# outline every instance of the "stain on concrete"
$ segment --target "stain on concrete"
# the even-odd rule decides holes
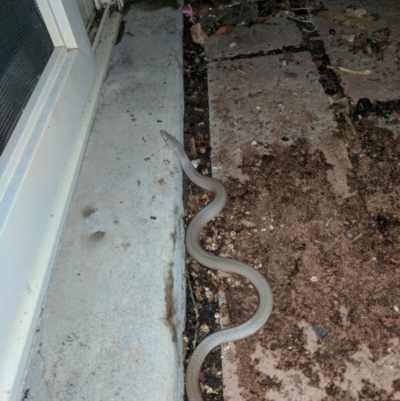
[[[92,233],[90,237],[90,239],[93,241],[97,241],[95,242],[102,240],[104,238],[105,234],[105,232],[103,231],[97,231],[93,233]]]
[[[177,233],[175,229],[170,235],[171,238],[173,243],[173,248],[175,249],[177,238]]]
[[[173,343],[175,344],[177,343],[176,320],[176,309],[174,299],[174,288],[173,267],[173,263],[169,263],[168,267],[168,271],[164,279],[165,285],[165,299],[166,311],[165,318],[167,325],[170,330]]]
[[[177,205],[175,205],[174,208],[174,215],[178,217],[179,217],[180,213],[179,214],[179,209]]]
[[[121,245],[125,253],[127,250],[127,249],[131,247],[131,243],[127,242],[123,242],[125,243],[121,243]]]
[[[87,206],[87,208],[86,206],[82,212],[83,217],[86,219],[91,216],[91,215],[97,211],[97,209],[93,207],[89,206]]]

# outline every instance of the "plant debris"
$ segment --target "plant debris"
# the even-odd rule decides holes
[[[371,56],[374,55],[377,60],[383,60],[384,56],[384,50],[388,43],[389,38],[391,31],[389,28],[374,31],[370,39],[367,34],[368,33],[362,32],[354,38],[353,43],[353,50],[356,54],[359,50],[364,54]]]
[[[343,12],[341,12],[331,9],[327,12],[332,21],[339,23],[343,23],[345,25],[349,25],[354,28],[356,27],[371,28],[375,27],[377,22],[375,17],[368,15],[365,9],[355,9],[350,7]]]
[[[304,7],[305,0],[263,0],[251,2],[244,0],[215,0],[211,2],[203,2],[193,1],[182,7],[182,12],[187,19],[194,25],[201,24],[202,30],[197,26],[193,30],[193,42],[204,45],[206,38],[203,34],[212,35],[216,33],[219,35],[228,35],[236,26],[249,26],[253,24],[263,24],[272,14],[282,11],[289,11],[298,7]],[[295,14],[291,12],[289,17],[296,18]],[[299,17],[300,22],[305,17]]]
[[[365,70],[357,71],[353,70],[340,66],[327,65],[326,68],[341,72],[353,74],[358,75],[362,75],[367,76],[371,75],[371,71],[369,70]]]
[[[191,28],[191,34],[193,42],[197,44],[204,44],[208,36],[200,23],[195,23]]]

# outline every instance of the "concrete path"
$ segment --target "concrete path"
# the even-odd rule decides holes
[[[162,401],[181,399],[183,391],[182,336],[185,311],[184,260],[182,214],[182,174],[177,162],[159,133],[160,129],[165,129],[182,140],[183,90],[181,65],[182,55],[182,19],[180,11],[163,1],[150,2],[134,2],[125,16],[125,31],[121,42],[116,46],[70,208],[57,260],[32,351],[21,398],[40,401],[88,400],[93,401],[119,400]]]

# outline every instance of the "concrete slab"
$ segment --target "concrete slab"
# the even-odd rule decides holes
[[[160,401],[181,399],[183,393],[182,336],[185,311],[184,260],[182,213],[182,170],[159,134],[160,129],[166,129],[182,141],[183,89],[181,68],[182,52],[181,44],[182,24],[181,12],[158,1],[148,5],[144,1],[134,3],[125,17],[125,35],[115,49],[73,198],[57,259],[27,370],[21,397],[39,401],[72,400],[129,400]]]
[[[213,35],[208,38],[204,46],[206,55],[209,59],[213,60],[232,57],[239,54],[242,55],[261,52],[268,52],[274,50],[281,49],[285,46],[295,46],[299,45],[302,39],[302,35],[293,21],[288,20],[284,14],[280,14],[271,18],[261,25],[255,25],[250,28],[246,27],[236,27],[230,35],[225,36]]]
[[[397,140],[400,136],[400,114],[395,112],[390,117],[386,118],[382,117],[378,118],[378,127],[387,129],[391,131]]]
[[[382,3],[370,0],[357,3],[357,8],[364,8],[370,14],[380,15],[374,28],[354,27],[333,22],[328,13],[323,12],[313,17],[313,21],[317,28],[320,36],[316,38],[324,40],[326,52],[330,59],[332,65],[344,67],[356,71],[370,70],[371,74],[367,76],[340,72],[341,83],[347,95],[354,104],[361,98],[368,98],[372,101],[384,101],[398,99],[400,95],[400,77],[399,64],[400,50],[398,44],[400,40],[400,27],[398,23],[400,16],[400,5],[398,1],[388,0]],[[354,53],[352,39],[363,31],[370,38],[373,32],[388,27],[391,31],[388,44],[384,52],[384,60],[378,60],[373,56],[367,55],[360,51]],[[325,4],[328,8],[342,11],[352,4],[341,1],[332,1]],[[331,29],[335,29],[336,35],[328,34]]]
[[[219,179],[230,176],[246,180],[240,169],[241,159],[241,146],[254,141],[266,143],[280,142],[284,145],[292,145],[297,138],[307,138],[313,147],[323,151],[327,160],[333,167],[330,179],[337,196],[343,198],[349,196],[346,174],[351,165],[344,145],[332,135],[336,125],[329,107],[329,101],[318,81],[314,64],[311,60],[309,53],[298,53],[293,56],[295,60],[287,65],[282,64],[281,56],[277,55],[248,59],[211,63],[209,67],[209,88],[213,176]]]

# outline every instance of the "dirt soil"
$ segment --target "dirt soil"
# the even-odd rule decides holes
[[[245,150],[243,170],[251,179],[245,182],[230,180],[227,187],[230,198],[222,219],[216,221],[213,230],[219,251],[256,267],[267,277],[274,291],[274,310],[262,333],[258,333],[256,342],[250,338],[236,344],[236,351],[240,360],[238,374],[240,386],[249,391],[246,400],[260,400],[266,385],[279,388],[279,382],[270,377],[255,377],[254,366],[258,363],[249,357],[256,351],[255,342],[272,351],[280,350],[280,369],[297,369],[318,386],[319,377],[315,372],[316,364],[328,382],[326,390],[331,399],[353,399],[334,384],[346,371],[346,358],[357,351],[362,344],[368,346],[373,361],[377,361],[389,353],[394,339],[400,337],[400,320],[393,306],[400,297],[400,290],[396,282],[399,276],[400,218],[400,198],[398,170],[399,150],[393,152],[395,146],[391,132],[377,130],[367,122],[360,123],[357,127],[364,135],[364,139],[356,140],[351,150],[354,162],[354,173],[351,178],[354,196],[339,205],[325,176],[329,167],[320,152],[309,154],[307,142],[301,141],[288,148],[278,146],[248,145]],[[257,297],[251,296],[254,302],[249,302],[249,286],[239,277],[235,277],[235,286],[225,283],[230,319],[235,326],[250,318],[257,304]],[[307,339],[304,328],[298,326],[301,321],[310,322],[318,337],[317,350],[311,357],[307,350]],[[388,400],[391,396],[376,391],[371,383],[365,383],[362,392],[369,399]],[[377,144],[372,138],[378,136],[387,142],[387,147]],[[398,387],[398,379],[393,387]]]
[[[395,400],[394,394],[400,391],[400,375],[386,375],[389,384],[376,385],[376,375],[353,383],[353,390],[339,384],[349,380],[349,365],[356,363],[357,352],[365,352],[372,364],[385,360],[400,343],[400,173],[400,143],[392,131],[378,126],[378,119],[384,114],[400,123],[400,107],[391,106],[383,111],[372,110],[364,115],[354,113],[353,132],[347,121],[338,116],[338,129],[333,134],[345,142],[352,167],[347,176],[352,195],[345,199],[336,198],[326,174],[331,168],[320,150],[312,152],[306,139],[300,139],[290,146],[285,145],[285,138],[275,143],[251,142],[242,147],[242,171],[249,179],[245,181],[227,177],[225,181],[229,199],[224,211],[203,230],[203,246],[211,252],[240,260],[256,268],[267,277],[274,293],[274,306],[272,314],[264,329],[252,337],[236,343],[237,371],[242,400],[264,401],[266,390],[282,391],[282,378],[259,367],[259,353],[272,352],[279,362],[273,367],[280,371],[296,371],[308,380],[308,385],[325,392],[316,394],[320,400]],[[219,329],[221,315],[229,315],[230,325],[235,326],[247,320],[254,312],[258,304],[257,295],[251,285],[239,276],[220,277],[188,257],[188,312],[186,338],[187,344],[186,362],[192,351],[194,342],[199,343],[206,335]],[[186,23],[185,36],[186,146],[193,159],[199,159],[199,172],[210,174],[206,64],[202,58],[202,48],[190,40],[190,26]],[[207,400],[223,400],[222,373],[220,351],[215,349],[204,364],[200,380]],[[213,197],[211,195],[189,184],[186,213],[187,221]],[[227,303],[218,308],[218,291],[225,293]]]
[[[185,20],[184,35],[184,69],[185,103],[184,129],[185,135],[185,147],[191,159],[199,160],[198,170],[207,176],[211,173],[208,104],[207,67],[204,59],[202,47],[192,42],[190,31],[191,25]],[[186,366],[195,346],[201,342],[207,335],[220,329],[218,294],[219,281],[215,272],[200,266],[197,262],[188,256],[187,261],[187,311],[185,335],[184,334],[185,348],[184,362]],[[217,347],[207,358],[202,368],[200,382],[210,401],[218,401],[223,399],[221,350]],[[212,199],[212,194],[204,192],[186,179],[185,206],[185,221],[186,227],[192,217]]]

